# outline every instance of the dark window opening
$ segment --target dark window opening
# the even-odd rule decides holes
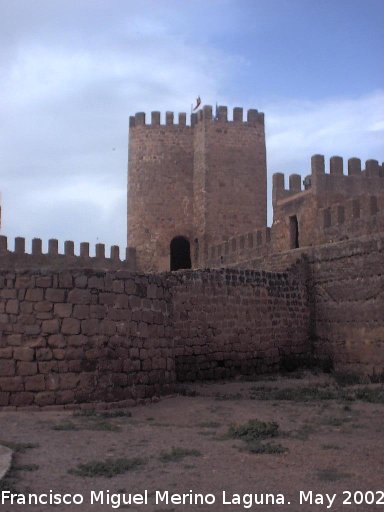
[[[352,210],[353,218],[360,218],[360,203],[358,199],[357,200],[353,200],[352,206]]]
[[[175,271],[181,269],[191,269],[190,243],[185,237],[179,236],[174,238],[171,242],[170,247],[170,270]]]
[[[370,199],[370,214],[372,215],[376,215],[378,212],[378,206],[377,197],[375,196],[371,196]]]
[[[345,210],[343,206],[338,206],[337,212],[338,216],[338,222],[339,224],[343,224],[345,221]]]
[[[328,228],[331,227],[331,210],[330,208],[326,208],[323,213],[324,217],[323,218],[323,224],[324,228]]]
[[[289,217],[290,225],[290,248],[293,249],[299,248],[299,232],[297,216],[296,215]]]

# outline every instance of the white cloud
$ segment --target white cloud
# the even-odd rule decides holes
[[[338,155],[348,158],[355,156],[365,159],[374,158],[380,159],[384,157],[384,150],[382,137],[377,132],[383,129],[384,107],[384,91],[378,91],[360,98],[340,98],[336,100],[327,100],[320,102],[302,102],[298,101],[285,103],[281,102],[265,106],[267,117],[267,140],[270,164],[269,168],[284,166],[286,170],[291,162],[302,162],[305,155],[308,160],[312,154],[319,153],[329,156]]]
[[[200,11],[193,2],[181,10],[176,9],[178,3],[140,2],[127,9],[125,0],[114,4],[115,10],[110,10],[110,3],[86,0],[80,3],[69,0],[65,2],[39,2],[40,10],[25,1],[25,13],[7,2],[7,10],[12,12],[13,26],[6,15],[0,21],[0,78],[2,85],[0,100],[0,155],[0,187],[3,193],[3,233],[15,236],[67,239],[125,245],[126,235],[126,181],[128,116],[138,111],[165,110],[187,111],[198,93],[207,105],[232,97],[241,106],[237,83],[230,90],[227,83],[246,62],[245,57],[222,52],[203,34],[222,33],[232,22],[229,10],[224,24],[211,22],[209,16],[199,25]],[[384,92],[378,91],[360,98],[308,102],[299,99],[258,104],[250,85],[241,89],[248,104],[266,113],[268,165],[269,173],[278,171],[307,173],[311,154],[323,153],[328,157],[336,154],[383,160]],[[213,11],[227,2],[214,2]]]
[[[361,158],[363,162],[368,159],[384,160],[384,148],[382,131],[384,127],[384,91],[377,91],[359,98],[342,98],[313,102],[296,100],[286,101],[276,101],[263,107],[266,114],[266,121],[269,187],[271,198],[271,177],[274,172],[283,172],[287,175],[293,173],[300,173],[303,177],[310,172],[310,157],[314,154],[324,154],[327,162],[331,156],[338,155],[344,158],[345,173],[348,158],[355,157]],[[272,220],[272,210],[270,205],[269,210],[269,219]]]

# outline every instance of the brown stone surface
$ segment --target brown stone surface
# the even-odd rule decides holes
[[[161,271],[170,269],[170,243],[175,236],[183,236],[189,240],[193,267],[204,262],[207,245],[259,228],[266,227],[266,156],[265,149],[264,116],[256,111],[249,111],[247,120],[228,121],[224,107],[219,107],[223,115],[213,117],[211,108],[207,106],[198,115],[197,122],[190,126],[183,124],[168,124],[164,126],[156,123],[146,124],[139,118],[131,126],[129,136],[128,242],[136,251],[138,269],[145,271]]]
[[[296,275],[237,270],[184,272],[174,274],[152,275],[101,273],[84,273],[80,270],[61,280],[61,275],[53,272],[46,284],[68,284],[68,288],[45,288],[51,300],[60,300],[50,312],[51,318],[21,314],[14,316],[7,339],[11,346],[3,346],[0,353],[0,389],[3,405],[21,406],[92,401],[108,401],[143,398],[172,388],[178,380],[202,378],[215,379],[240,373],[249,373],[275,370],[284,356],[289,353],[299,357],[308,354],[309,313],[305,283]],[[16,272],[8,282],[9,289],[17,283],[29,284],[33,290],[39,280],[39,272],[31,272],[27,279],[21,280]],[[23,328],[24,322],[34,320],[35,331],[30,335]],[[71,283],[85,288],[70,288]],[[37,298],[32,292],[24,295]],[[64,296],[69,302],[62,303]]]

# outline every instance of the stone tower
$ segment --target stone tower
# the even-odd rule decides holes
[[[265,227],[267,220],[266,157],[264,123],[264,115],[256,110],[248,110],[246,122],[243,118],[243,108],[234,108],[232,121],[228,120],[226,107],[218,107],[216,114],[212,115],[212,107],[206,105],[200,112],[192,114],[190,126],[186,124],[186,114],[179,114],[178,123],[174,123],[174,114],[167,111],[165,125],[160,124],[160,112],[152,112],[150,125],[145,123],[145,113],[139,113],[130,118],[128,188],[128,245],[136,249],[138,269],[142,271],[162,271],[204,266],[207,257],[206,252],[208,245],[218,243],[231,237]]]

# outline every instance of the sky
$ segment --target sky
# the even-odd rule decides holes
[[[324,154],[327,160],[335,154],[348,158],[384,160],[384,0],[0,0],[0,182],[2,214],[1,234],[8,236],[10,250],[15,236],[26,236],[28,252],[32,237],[42,238],[46,250],[48,238],[58,238],[61,251],[65,240],[75,240],[77,254],[80,241],[126,247],[126,231],[128,139],[128,118],[136,112],[167,111],[188,112],[198,94],[204,104],[257,109],[265,113],[270,205],[271,177],[274,172],[308,174],[311,154]],[[269,224],[273,218],[269,205]]]

